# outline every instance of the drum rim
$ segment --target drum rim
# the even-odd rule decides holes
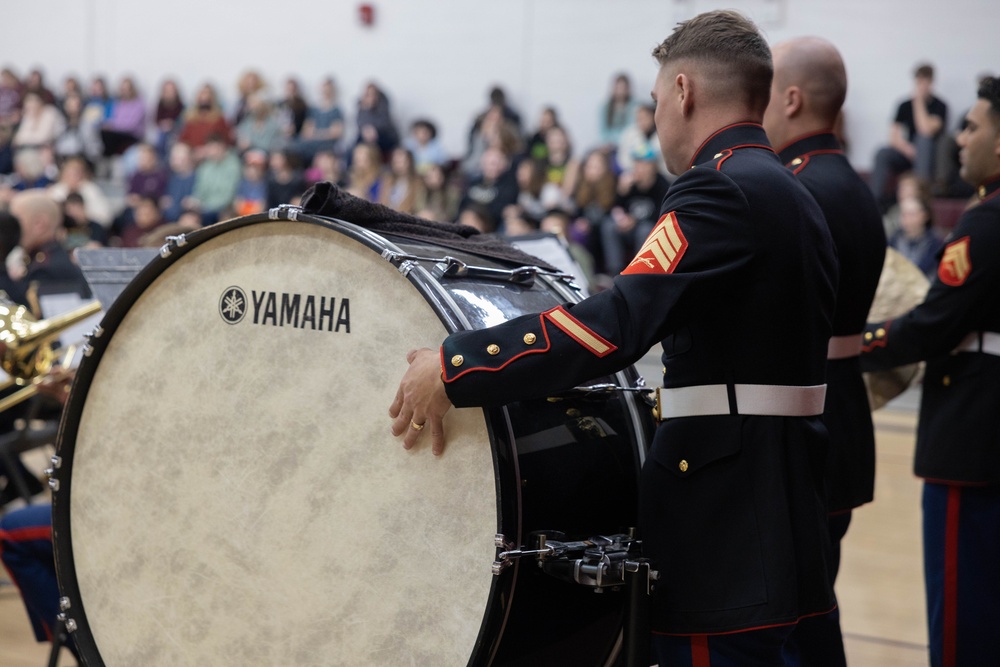
[[[89,624],[85,602],[81,596],[73,553],[71,523],[72,464],[84,403],[108,344],[131,308],[160,275],[190,251],[225,232],[260,223],[293,221],[320,226],[341,233],[380,254],[384,251],[401,252],[390,239],[344,220],[308,214],[293,209],[294,217],[280,218],[264,213],[235,218],[193,231],[184,237],[184,242],[165,246],[135,277],[107,309],[95,335],[89,341],[89,350],[77,371],[58,430],[56,448],[59,465],[54,467],[53,478],[57,480],[52,496],[53,552],[61,599],[60,605],[67,619],[72,619],[78,648],[88,665],[105,666]],[[520,535],[521,497],[518,483],[518,464],[506,408],[484,409],[484,417],[491,444],[491,458],[493,462],[498,533]],[[469,665],[490,665],[501,642],[516,587],[518,566],[492,578],[477,638],[471,649]],[[470,327],[463,313],[425,269],[418,265],[402,272],[432,308],[449,333]],[[504,493],[501,476],[515,493]]]

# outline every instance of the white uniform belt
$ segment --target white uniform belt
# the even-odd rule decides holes
[[[859,356],[862,345],[862,333],[853,335],[835,336],[829,338],[827,359],[831,360],[844,359]]]
[[[744,384],[728,385],[719,384],[682,387],[656,387],[657,416],[659,420],[681,417],[737,414],[742,415],[754,415],[800,417],[821,415],[824,411],[826,385],[802,386]],[[732,389],[732,402],[730,398],[730,389]]]
[[[973,332],[966,336],[956,349],[955,352],[977,352],[1000,356],[1000,333],[992,332]]]

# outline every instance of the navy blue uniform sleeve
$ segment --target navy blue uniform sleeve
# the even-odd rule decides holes
[[[747,201],[737,186],[725,174],[710,168],[694,168],[675,181],[661,207],[662,217],[631,264],[615,279],[613,287],[576,304],[568,304],[543,313],[524,316],[494,327],[451,334],[441,347],[442,376],[451,402],[457,406],[502,404],[521,399],[544,396],[619,370],[637,360],[683,321],[687,308],[706,307],[699,297],[726,287],[725,282],[739,280],[739,269],[751,261],[753,237]]]
[[[983,304],[994,302],[1000,289],[1000,265],[995,250],[1000,247],[1000,226],[995,218],[995,211],[977,207],[964,213],[941,254],[938,272],[923,303],[899,318],[885,322],[869,323],[866,328],[861,366],[866,370],[880,370],[946,355],[954,350],[969,332],[992,329],[993,309],[983,309]]]

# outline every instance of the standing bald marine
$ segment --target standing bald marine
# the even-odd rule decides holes
[[[833,129],[846,95],[847,77],[841,56],[832,44],[819,38],[805,37],[779,44],[772,49],[775,71],[770,102],[764,117],[764,128],[787,168],[791,169],[820,204],[833,238],[840,265],[840,279],[827,364],[827,390],[824,419],[830,434],[830,448],[826,463],[826,473],[830,548],[827,573],[833,587],[840,563],[840,543],[847,531],[853,508],[873,500],[875,453],[873,425],[859,358],[866,321],[882,269],[886,245],[881,216],[871,191],[850,165]],[[831,613],[802,620],[785,646],[789,665],[846,665],[837,609]]]

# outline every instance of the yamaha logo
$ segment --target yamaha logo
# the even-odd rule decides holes
[[[231,286],[224,291],[219,304],[220,315],[229,324],[236,324],[242,321],[247,311],[248,302],[244,291],[240,288],[235,286]]]
[[[219,311],[222,318],[227,324],[236,325],[244,320],[254,325],[284,327],[347,334],[351,333],[350,312],[350,299],[346,297],[251,290],[249,296],[241,287],[231,286],[224,290],[219,302]],[[247,317],[252,308],[252,317]]]

